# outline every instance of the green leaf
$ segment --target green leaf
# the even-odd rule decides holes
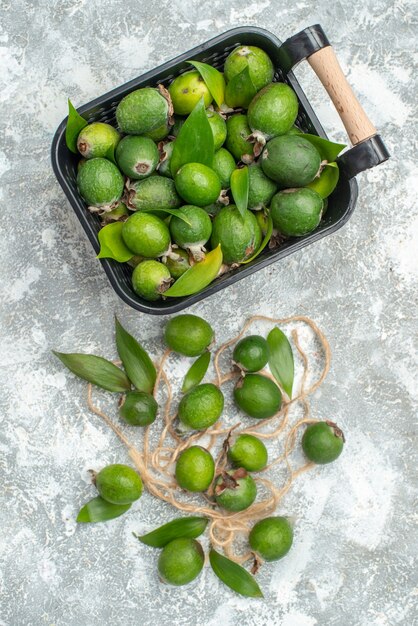
[[[326,164],[319,177],[306,186],[315,191],[324,199],[328,197],[332,193],[336,187],[339,179],[339,170],[338,166],[335,162]]]
[[[183,382],[182,389],[182,393],[185,393],[200,383],[204,377],[207,371],[210,361],[211,355],[209,351],[206,351],[196,359],[187,372]]]
[[[110,258],[120,262],[125,262],[131,259],[135,255],[126,245],[122,237],[123,222],[117,221],[107,225],[100,230],[98,234],[98,238],[100,245],[100,251],[96,258]]]
[[[339,154],[346,146],[345,144],[340,144],[336,143],[315,135],[304,133],[300,130],[300,134],[316,148],[321,156],[321,160],[330,162],[334,162]]]
[[[225,97],[225,80],[223,74],[210,65],[196,61],[188,61],[188,63],[195,67],[199,72],[205,83],[219,108],[224,103]]]
[[[253,253],[253,255],[244,261],[242,261],[242,264],[246,264],[250,262],[260,255],[261,253],[267,245],[270,240],[273,230],[273,223],[270,213],[267,216],[267,229],[263,239],[258,250]]]
[[[68,98],[68,104],[69,110],[65,136],[66,136],[66,144],[70,151],[77,154],[77,139],[80,132],[88,123],[83,117],[79,115],[77,111],[74,107]]]
[[[99,496],[97,496],[82,507],[79,512],[76,521],[80,523],[91,523],[107,521],[118,517],[130,509],[131,504],[119,505],[108,502]]]
[[[236,169],[232,172],[230,180],[230,186],[234,201],[242,217],[243,217],[248,207],[249,183],[249,178],[248,167],[245,166],[239,169]]]
[[[258,584],[252,575],[241,566],[215,551],[214,549],[211,549],[209,555],[210,563],[213,570],[217,577],[226,585],[241,595],[251,597],[263,597],[263,594]]]
[[[207,518],[199,517],[188,517],[176,519],[160,527],[149,533],[142,536],[139,536],[133,533],[136,538],[143,543],[151,547],[162,548],[176,538],[196,538],[202,534],[207,526],[208,520]]]
[[[269,366],[273,375],[285,391],[290,399],[292,396],[292,390],[294,378],[294,362],[292,348],[285,334],[277,327],[270,331],[267,340],[270,354],[269,359]]]
[[[160,211],[177,217],[186,223],[190,226],[192,226],[191,222],[188,217],[187,217],[181,212],[181,208],[176,209],[156,208],[148,208],[146,209],[141,209],[141,212],[149,212],[151,213]]]
[[[125,373],[119,368],[109,361],[101,357],[89,354],[71,353],[63,353],[52,351],[70,371],[79,377],[99,387],[112,392],[125,392],[131,388],[131,384]]]
[[[220,245],[215,249],[205,254],[205,258],[191,267],[182,275],[175,282],[168,290],[164,292],[164,296],[175,297],[180,297],[194,294],[200,291],[212,282],[217,276],[222,264],[223,257]]]
[[[248,108],[249,105],[254,96],[256,95],[257,91],[252,81],[249,71],[249,66],[247,65],[241,72],[233,77],[226,86],[225,93],[225,101],[228,106],[234,108],[239,107]]]
[[[128,376],[135,388],[142,392],[152,393],[153,391],[156,379],[156,369],[150,357],[137,340],[133,337],[125,330],[115,316],[116,336],[116,343],[118,352]]]
[[[192,162],[201,163],[210,167],[212,166],[214,154],[214,142],[212,130],[206,114],[203,98],[201,98],[183,124],[175,141],[170,164],[172,175],[174,176],[182,165]]]

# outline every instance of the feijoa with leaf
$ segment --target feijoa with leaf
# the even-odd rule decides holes
[[[211,65],[196,61],[187,61],[197,69],[204,81],[218,107],[221,107],[224,102],[225,86],[225,80],[223,74]]]
[[[229,107],[236,108],[240,107],[247,108],[250,103],[257,92],[257,90],[250,75],[250,71],[247,65],[243,70],[234,76],[227,84],[225,92],[225,99],[226,103]]]
[[[211,93],[200,71],[196,70],[192,70],[184,73],[174,79],[169,87],[169,91],[174,109],[175,115],[189,115],[200,101],[204,102],[204,108],[208,107],[211,103],[213,98]]]

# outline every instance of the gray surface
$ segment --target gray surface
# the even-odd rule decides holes
[[[2,239],[2,338],[1,485],[0,529],[1,535],[0,624],[10,626],[84,626],[156,624],[315,626],[381,626],[418,624],[415,560],[417,548],[413,506],[416,495],[416,467],[414,350],[417,240],[416,179],[413,158],[416,92],[412,0],[344,3],[308,3],[231,1],[200,3],[184,0],[157,3],[84,1],[32,2],[3,2],[1,115]],[[52,173],[48,154],[54,130],[66,113],[67,95],[77,106],[229,27],[250,23],[269,28],[283,38],[319,20],[334,43],[347,75],[395,157],[387,164],[360,177],[360,198],[353,218],[342,231],[219,294],[192,309],[212,322],[220,342],[234,333],[253,311],[282,316],[297,313],[310,314],[327,334],[333,350],[332,370],[313,406],[315,416],[334,419],[346,430],[348,445],[340,462],[301,479],[279,509],[296,517],[295,546],[285,561],[264,567],[259,576],[267,595],[264,602],[241,599],[219,585],[208,570],[186,589],[160,586],[155,573],[155,553],[137,543],[130,532],[147,530],[172,517],[175,512],[146,494],[131,513],[108,525],[75,529],[76,510],[93,493],[86,470],[128,458],[110,431],[84,408],[84,387],[51,357],[50,349],[97,351],[110,358],[116,355],[111,341],[114,311],[156,356],[161,351],[160,336],[164,321],[135,313],[115,297]],[[298,73],[320,118],[332,138],[344,139],[339,119],[308,69],[302,68]]]

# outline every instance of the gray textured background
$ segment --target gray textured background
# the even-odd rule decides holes
[[[0,584],[1,626],[84,626],[158,624],[313,626],[381,626],[418,624],[416,569],[416,451],[414,403],[416,395],[414,336],[416,329],[417,174],[413,164],[416,135],[416,65],[414,61],[414,0],[367,0],[350,3],[318,1],[280,2],[162,0],[158,3],[73,0],[29,2],[5,0],[2,4],[0,117],[2,194],[1,199],[2,393],[1,430]],[[360,177],[360,197],[355,214],[344,230],[199,304],[192,310],[213,322],[220,342],[236,332],[246,317],[255,312],[281,316],[303,312],[313,317],[327,334],[333,350],[332,370],[313,404],[315,416],[335,419],[346,431],[348,445],[340,462],[301,478],[280,509],[296,517],[295,546],[286,560],[263,568],[259,577],[267,596],[264,602],[242,599],[220,586],[208,570],[187,588],[175,589],[158,584],[154,552],[135,541],[130,532],[147,530],[172,517],[175,512],[146,494],[127,516],[103,526],[76,528],[74,520],[79,506],[93,494],[86,470],[126,459],[125,452],[103,424],[85,410],[84,387],[51,357],[50,349],[95,351],[114,358],[112,338],[114,311],[156,356],[161,351],[160,336],[165,319],[144,316],[128,308],[115,296],[50,168],[49,149],[55,128],[65,115],[67,96],[78,106],[206,39],[236,25],[255,24],[270,29],[283,39],[317,20],[326,28],[350,81],[394,156],[387,164]],[[303,67],[297,72],[330,138],[345,139],[336,114],[310,70]]]

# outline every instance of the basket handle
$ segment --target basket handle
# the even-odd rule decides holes
[[[307,28],[286,40],[282,45],[279,52],[279,60],[282,68],[286,74],[301,61],[306,58],[329,95],[345,127],[353,147],[341,155],[338,160],[339,164],[344,170],[346,175],[350,178],[363,171],[386,161],[390,155],[380,136],[353,92],[343,72],[333,49],[330,44],[326,35],[321,26],[318,24]]]

